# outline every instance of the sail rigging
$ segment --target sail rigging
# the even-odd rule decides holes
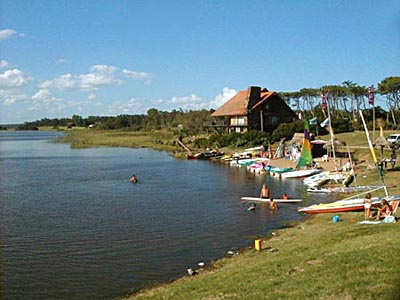
[[[310,137],[309,122],[307,116],[305,119],[304,129],[304,133],[303,144],[301,153],[300,158],[297,164],[296,169],[306,166],[310,165],[312,163],[313,159],[311,150],[312,148]]]

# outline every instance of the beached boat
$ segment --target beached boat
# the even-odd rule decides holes
[[[213,158],[218,158],[223,156],[224,154],[224,152],[220,152],[215,150],[211,150],[213,151],[202,152],[194,154],[187,154],[187,159],[194,159],[205,160]]]
[[[346,178],[346,175],[342,173],[336,172],[327,171],[323,171],[323,172],[310,176],[304,179],[303,178],[303,183],[308,186],[311,187],[319,187],[331,182],[335,183],[339,183],[343,182]]]
[[[357,211],[364,210],[364,198],[357,198],[355,199],[341,200],[330,203],[324,203],[316,204],[306,207],[301,207],[297,211],[309,214],[328,213],[335,213],[353,211]],[[378,204],[381,200],[377,197],[372,197],[372,204]]]
[[[267,169],[265,170],[271,173],[284,173],[293,171],[295,170],[291,167],[278,167],[272,166],[268,166],[264,168]]]
[[[318,187],[311,187],[307,188],[307,192],[314,193],[344,193],[348,194],[351,193],[367,191],[373,190],[379,188],[383,188],[379,186],[361,186],[347,187],[343,186],[331,187],[326,187],[326,188],[316,186]]]
[[[302,170],[296,170],[282,173],[282,178],[298,178],[310,176],[322,172],[322,169],[306,169]]]

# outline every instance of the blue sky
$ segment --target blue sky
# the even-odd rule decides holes
[[[389,0],[373,1],[363,0],[341,1],[294,0],[278,1],[186,0],[172,1],[137,0],[125,1],[120,0],[50,1],[0,0],[0,124],[17,123],[45,118],[98,115],[141,114],[152,108],[165,111],[176,109],[190,110],[217,108],[237,92],[253,85],[263,86],[276,91],[296,91],[306,87],[315,88],[348,80],[364,86],[376,85],[387,76],[400,76],[400,1]]]

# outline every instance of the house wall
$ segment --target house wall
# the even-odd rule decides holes
[[[248,119],[248,123],[250,130],[259,130],[263,129],[264,131],[271,132],[275,129],[282,123],[289,123],[293,121],[294,117],[293,112],[287,108],[280,98],[276,99],[270,98],[266,103],[255,109],[249,114]],[[262,113],[263,124],[263,128],[261,128],[261,115]],[[270,96],[273,97],[279,97],[277,96]]]

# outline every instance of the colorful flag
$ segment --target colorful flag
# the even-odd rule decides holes
[[[321,101],[322,99],[322,105],[321,103],[322,109],[326,109],[328,105],[328,92],[322,92]]]
[[[296,168],[309,165],[311,164],[313,160],[311,151],[312,147],[310,139],[309,124],[308,118],[305,118],[303,144],[301,153],[300,158],[297,164]]]
[[[372,84],[368,89],[368,101],[370,105],[374,105],[374,87]]]

